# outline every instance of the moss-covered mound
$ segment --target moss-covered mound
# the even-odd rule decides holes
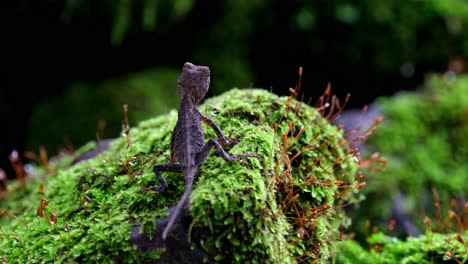
[[[367,199],[361,205],[367,210],[355,212],[360,215],[353,218],[362,228],[366,219],[370,220],[382,230],[390,219],[404,215],[421,232],[425,227],[423,222],[425,214],[432,218],[439,216],[441,224],[446,217],[449,210],[456,210],[463,213],[462,207],[468,193],[468,126],[468,75],[458,75],[455,79],[442,75],[431,75],[419,92],[403,92],[392,97],[381,98],[376,102],[383,115],[384,120],[371,138],[366,142],[369,152],[380,152],[388,158],[388,163],[384,171],[376,174],[366,173],[368,177],[368,184],[365,190]],[[440,225],[435,228],[441,231],[455,231],[456,225],[449,227]],[[458,199],[456,207],[450,199]],[[395,208],[401,211],[395,213]],[[399,200],[394,197],[404,198]]]
[[[463,241],[468,241],[468,231],[462,235],[456,234],[447,234],[433,233],[429,232],[425,235],[417,238],[411,237],[404,241],[381,233],[374,234],[368,238],[369,249],[364,248],[353,240],[348,240],[338,243],[337,263],[349,263],[372,264],[376,263],[389,264],[421,264],[444,263],[468,263],[468,257],[467,244]]]
[[[314,109],[289,97],[279,97],[264,90],[251,89],[247,90],[234,89],[217,97],[207,100],[198,108],[217,123],[227,135],[231,134],[239,143],[225,149],[232,154],[248,152],[260,155],[262,159],[249,158],[243,163],[229,163],[212,153],[196,178],[191,196],[190,221],[186,229],[194,250],[203,251],[205,258],[211,262],[250,263],[285,263],[308,260],[326,261],[334,256],[332,244],[340,235],[340,229],[350,225],[341,206],[357,201],[356,194],[360,185],[355,179],[357,168],[356,153],[349,150],[340,130],[333,126]],[[29,173],[25,190],[10,184],[8,196],[0,204],[3,216],[0,220],[0,257],[13,263],[108,263],[112,262],[135,263],[146,263],[164,256],[166,248],[159,249],[150,254],[144,254],[131,246],[130,235],[135,226],[143,226],[144,235],[152,236],[157,220],[167,218],[167,209],[177,203],[184,189],[184,179],[180,173],[163,173],[170,187],[165,193],[138,193],[141,189],[158,183],[152,170],[153,165],[167,162],[171,132],[176,122],[177,115],[175,110],[168,114],[147,120],[131,128],[129,137],[119,137],[109,145],[109,149],[92,158],[71,166],[72,156],[49,164],[56,172],[51,174],[43,164]],[[211,129],[204,127],[207,139],[216,137]],[[93,142],[79,150],[78,154],[93,147]],[[191,236],[193,229],[202,236]],[[155,243],[160,242],[160,237],[154,237]]]

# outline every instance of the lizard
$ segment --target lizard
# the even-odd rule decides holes
[[[163,164],[158,164],[153,167],[153,171],[160,185],[153,185],[139,191],[142,193],[149,191],[156,191],[163,192],[169,187],[161,172],[182,172],[185,179],[185,190],[175,208],[171,213],[162,235],[163,240],[166,240],[171,228],[182,208],[184,207],[191,192],[194,178],[199,169],[207,158],[213,147],[223,159],[229,162],[233,162],[243,157],[257,157],[248,153],[234,155],[230,155],[224,151],[223,146],[233,145],[233,141],[226,138],[218,125],[209,118],[203,115],[197,108],[197,104],[205,97],[210,85],[210,70],[208,66],[195,65],[189,62],[186,62],[178,79],[178,95],[180,98],[180,102],[177,121],[175,126],[171,135],[170,152],[170,159],[169,163]],[[201,122],[205,123],[215,131],[218,140],[214,139],[209,139],[205,144],[205,137]]]

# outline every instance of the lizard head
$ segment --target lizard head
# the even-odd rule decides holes
[[[209,88],[210,82],[210,71],[209,67],[195,65],[189,62],[186,62],[183,67],[182,73],[180,75],[178,81],[178,93],[181,98],[189,99],[195,104],[202,100],[207,92]]]

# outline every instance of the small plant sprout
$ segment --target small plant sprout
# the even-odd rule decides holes
[[[430,231],[432,230],[431,226],[432,228],[432,223],[431,219],[427,216],[425,216],[424,219],[424,221],[423,221],[426,227],[426,230]]]
[[[48,205],[48,200],[41,198],[40,203],[36,211],[37,217],[39,218],[43,218],[47,221],[45,221],[50,227],[50,221],[47,215],[46,211],[45,211]]]
[[[55,170],[51,167],[49,163],[49,159],[45,147],[41,146],[40,149],[40,156],[41,164],[48,170],[49,174],[54,175],[55,175]]]
[[[124,161],[121,159],[119,159],[119,164],[123,167],[126,174],[128,174],[131,180],[134,181],[135,177],[135,170],[134,172],[131,166],[136,162],[137,158],[138,157],[134,156]]]
[[[19,156],[19,155],[18,151],[14,149],[9,156],[9,159],[14,170],[16,174],[16,177],[20,184],[20,188],[24,188],[25,186],[25,179],[27,174],[24,168],[24,166]]]
[[[91,199],[90,197],[86,195],[86,193],[89,189],[89,185],[86,183],[84,183],[82,187],[81,203],[81,207],[82,206],[86,207],[87,206],[90,201],[91,203]]]
[[[390,219],[392,220],[388,221],[387,227],[387,231],[390,236],[393,236],[393,232],[395,228],[396,224],[396,221],[394,219]]]
[[[71,230],[71,228],[69,224],[67,223],[66,222],[64,230],[67,232],[70,232]]]
[[[55,170],[49,163],[49,159],[45,147],[41,146],[39,149],[39,155],[38,155],[32,151],[25,151],[23,155],[24,155],[24,157],[37,163],[41,165],[48,170],[46,171],[51,175],[55,175],[56,171]]]
[[[70,224],[66,223],[64,229],[64,230],[66,233],[70,233],[71,229],[71,228]],[[73,240],[69,234],[67,237],[67,238],[69,242],[72,240]]]
[[[464,205],[464,228],[467,229],[468,229],[468,202],[465,202]]]
[[[106,124],[105,120],[100,119],[98,122],[96,134],[96,138],[99,152],[101,152],[102,148],[101,144],[102,144],[101,142],[103,138],[104,130],[106,126]]]
[[[331,95],[331,85],[329,82],[323,94],[319,98],[315,105],[316,108],[322,116],[326,118],[330,123],[334,122],[338,118],[350,99],[350,95],[349,92],[346,96],[343,105],[340,101],[335,95]]]
[[[0,256],[2,257],[2,264],[8,264],[8,261],[6,257],[1,253],[0,252]]]
[[[39,195],[43,195],[44,193],[44,185],[42,182],[39,187],[38,193]]]
[[[124,116],[122,122],[122,130],[121,135],[125,138],[127,139],[127,148],[130,147],[131,143],[130,131],[130,127],[128,117],[128,106],[127,104],[123,104],[123,108]]]
[[[8,210],[4,209],[5,210],[0,210],[0,219],[4,216],[6,215],[10,220],[14,220],[18,218],[17,217],[11,214]]]
[[[359,161],[358,165],[360,169],[366,168],[369,170],[377,171],[378,172],[383,171],[389,160],[385,157],[381,157],[379,153],[372,153],[368,159],[364,160],[359,160]]]
[[[76,153],[74,152],[76,151],[75,147],[69,138],[70,137],[64,137],[64,145],[61,149],[62,152],[70,154]]]
[[[58,219],[55,213],[51,212],[50,215],[50,219],[51,223],[54,228],[56,233],[60,236],[60,237],[63,242],[63,238],[60,231],[59,230],[57,226]]]
[[[432,188],[432,193],[434,201],[435,215],[435,222],[429,216],[425,215],[423,220],[426,230],[426,239],[431,241],[434,233],[445,234],[454,234],[453,237],[447,237],[445,241],[447,244],[456,243],[463,245],[465,253],[465,259],[468,259],[468,251],[466,243],[462,236],[468,229],[468,203],[459,204],[456,199],[451,199],[450,204],[450,208],[447,212],[447,215],[443,220],[442,215],[438,191],[434,188]],[[456,258],[454,250],[443,253],[447,257],[448,257],[457,263],[465,263]]]
[[[4,216],[6,215],[10,220],[18,220],[28,231],[29,229],[29,228],[28,224],[24,222],[14,215],[10,213],[11,212],[5,209],[4,210],[0,210],[0,219]]]
[[[16,216],[12,215],[9,211],[5,209],[6,210],[0,210],[0,220],[5,216],[6,216],[11,220],[15,220],[16,218]],[[6,232],[5,231],[1,225],[0,224],[0,228],[1,234],[0,239],[10,239],[10,235]]]
[[[0,198],[5,197],[8,195],[8,178],[4,170],[0,168]]]
[[[36,214],[38,218],[43,218],[49,227],[53,228],[63,241],[63,238],[60,232],[57,227],[57,223],[58,219],[56,213],[49,210],[50,206],[49,207],[49,202],[47,199],[41,198],[40,203],[36,211]]]
[[[451,252],[445,252],[445,256],[449,257],[450,258],[456,262],[458,264],[464,264],[461,261],[456,258],[453,251],[449,251]]]

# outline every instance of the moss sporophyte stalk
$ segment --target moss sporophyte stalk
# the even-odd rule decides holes
[[[358,169],[362,161],[358,152],[349,148],[342,129],[332,125],[325,117],[326,107],[312,107],[291,97],[280,97],[261,89],[233,89],[225,93],[205,100],[198,109],[218,124],[225,133],[239,140],[235,145],[225,149],[232,155],[249,152],[262,156],[261,161],[254,158],[245,159],[248,166],[226,162],[215,154],[209,155],[196,177],[190,198],[189,221],[181,224],[182,233],[187,235],[187,256],[200,257],[210,262],[255,263],[294,263],[306,261],[328,262],[336,257],[335,243],[350,224],[350,220],[345,214],[343,207],[360,202],[359,190],[364,186]],[[181,251],[170,247],[165,247],[146,252],[133,248],[129,240],[134,227],[141,226],[141,232],[151,238],[159,223],[168,217],[167,209],[176,203],[184,190],[184,178],[178,173],[165,172],[168,188],[164,193],[138,193],[143,188],[158,184],[151,167],[165,163],[170,154],[170,138],[177,119],[177,111],[173,110],[167,114],[143,121],[128,130],[131,140],[122,136],[110,142],[108,149],[94,157],[74,164],[73,160],[82,154],[97,148],[97,142],[91,142],[73,153],[48,164],[56,172],[51,175],[45,166],[37,165],[34,170],[28,170],[27,181],[23,190],[14,182],[9,184],[8,194],[1,202],[0,255],[4,261],[23,263],[150,263],[168,259],[168,253]],[[206,138],[216,138],[215,133],[204,125]],[[321,99],[332,102],[328,95]]]

